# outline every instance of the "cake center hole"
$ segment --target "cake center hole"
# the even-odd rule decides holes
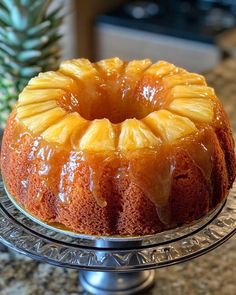
[[[59,105],[69,112],[78,112],[83,117],[88,120],[91,120],[107,118],[114,124],[120,123],[127,119],[131,118],[142,119],[150,113],[158,109],[158,92],[156,88],[144,87],[142,89],[135,91],[131,91],[131,89],[124,89],[123,91],[110,87],[110,89],[104,89],[104,84],[102,91],[96,91],[93,89],[80,91],[79,93],[69,93],[61,98],[59,101]]]

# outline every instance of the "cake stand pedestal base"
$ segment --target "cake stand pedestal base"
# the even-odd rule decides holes
[[[132,272],[126,273],[104,272],[84,271],[80,271],[79,279],[81,284],[85,290],[92,294],[101,295],[127,295],[140,293],[144,294],[144,291],[150,288],[154,285],[155,277],[155,270],[147,270],[145,271]]]

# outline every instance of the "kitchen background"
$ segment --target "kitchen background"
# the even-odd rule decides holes
[[[65,1],[67,12],[74,11],[66,19],[63,29],[65,33],[66,50],[62,53],[64,58],[68,58],[76,56],[83,56],[94,60],[114,56],[118,56],[124,59],[129,59],[150,57],[153,61],[159,59],[167,59],[190,70],[202,72],[207,71],[214,67],[224,58],[236,55],[236,0],[172,0],[138,1],[110,0],[96,1],[91,0],[83,1],[70,1]]]
[[[236,131],[236,0],[164,0],[148,1],[102,0],[98,1],[92,0],[69,0],[65,1],[55,0],[52,5],[56,6],[60,5],[66,16],[64,23],[60,30],[63,37],[61,41],[62,55],[61,59],[84,57],[94,60],[115,56],[125,59],[136,59],[149,57],[154,61],[160,59],[166,59],[191,71],[205,73],[209,84],[216,88],[216,92],[221,99],[230,117],[235,134]],[[150,294],[180,295],[236,295],[235,275],[236,271],[236,238],[232,239],[216,250],[204,256],[183,264],[164,269],[158,270],[158,283]],[[60,269],[43,263],[33,261],[0,245],[0,295],[20,295],[85,294],[81,288],[78,292],[77,277],[77,272],[73,270]]]

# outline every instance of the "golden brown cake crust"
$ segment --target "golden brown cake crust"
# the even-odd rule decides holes
[[[1,158],[1,164],[3,177],[8,190],[25,209],[38,218],[48,223],[58,222],[71,229],[81,233],[105,235],[140,235],[156,233],[169,228],[192,222],[205,214],[226,197],[228,188],[231,184],[235,174],[235,166],[231,165],[231,169],[226,165],[225,154],[233,155],[232,144],[222,144],[222,142],[232,143],[232,138],[223,130],[218,129],[217,136],[213,133],[211,138],[214,149],[212,153],[212,171],[209,185],[201,169],[193,159],[187,150],[180,148],[173,154],[175,161],[175,169],[173,175],[169,205],[171,216],[170,224],[163,224],[160,220],[155,206],[136,184],[130,178],[125,175],[115,178],[110,176],[114,175],[112,171],[113,167],[107,167],[103,172],[101,187],[101,192],[107,203],[106,207],[99,206],[93,197],[89,188],[90,177],[89,168],[84,163],[80,164],[80,169],[75,172],[73,184],[70,184],[70,202],[62,202],[50,188],[43,185],[42,180],[38,174],[29,174],[30,161],[29,156],[34,140],[31,135],[26,134],[20,142],[17,150],[8,148],[15,142],[13,136],[16,124],[14,111],[8,121],[3,138]],[[65,162],[68,155],[58,155],[58,161]],[[40,190],[40,198],[35,197]],[[27,181],[27,185],[22,180]],[[221,133],[225,136],[220,137]]]

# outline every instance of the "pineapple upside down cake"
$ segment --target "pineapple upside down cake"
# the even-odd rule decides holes
[[[3,139],[1,158],[2,174],[7,190],[25,210],[37,218],[49,224],[58,223],[70,230],[85,234],[108,235],[143,235],[156,233],[190,223],[205,215],[226,198],[235,178],[235,164],[234,143],[228,119],[213,89],[208,87],[203,76],[189,72],[162,60],[154,64],[148,59],[125,62],[116,57],[93,63],[86,59],[76,59],[63,62],[58,70],[40,74],[31,80],[19,96],[18,101],[8,120]]]

